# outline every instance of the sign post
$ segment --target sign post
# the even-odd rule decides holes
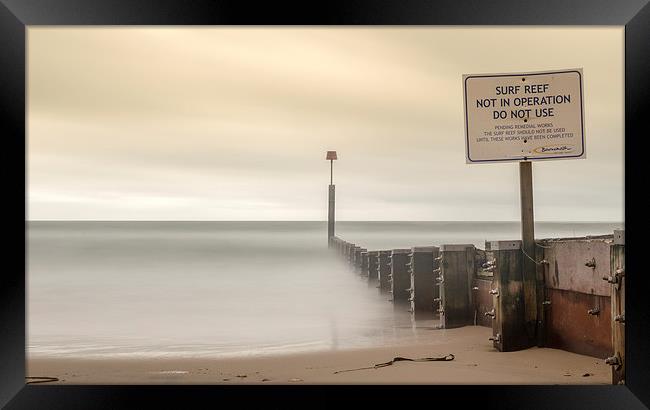
[[[536,287],[537,281],[536,273],[535,250],[534,220],[533,203],[532,162],[528,161],[519,162],[520,186],[521,222],[522,244],[522,252],[524,256],[522,260],[524,296],[524,309],[526,330],[528,334],[529,340],[535,338],[538,321],[537,314],[537,291]]]
[[[575,159],[586,158],[584,139],[583,77],[581,68],[540,72],[463,75],[465,118],[466,159],[467,164],[503,162],[519,162],[522,247],[522,273],[525,329],[530,340],[534,340],[543,318],[538,318],[537,277],[535,254],[532,171],[532,161],[560,159]]]
[[[328,247],[331,247],[332,243],[332,239],[335,235],[335,186],[333,183],[333,161],[338,159],[336,151],[327,151],[326,160],[330,160],[330,184],[328,190]]]

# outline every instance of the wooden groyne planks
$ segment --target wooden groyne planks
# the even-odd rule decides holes
[[[613,236],[594,238],[570,238],[559,240],[539,240],[536,259],[540,261],[538,267],[543,273],[543,309],[540,318],[543,322],[541,333],[541,345],[602,358],[612,356],[612,322],[611,313],[612,287],[602,277],[609,277],[613,249],[612,244]]]
[[[369,284],[376,264],[377,282],[382,292],[390,292],[395,309],[410,307],[416,319],[431,319],[439,310],[441,326],[448,328],[469,325],[487,325],[493,328],[492,344],[500,351],[513,351],[535,346],[552,347],[605,359],[612,367],[612,383],[625,383],[625,248],[623,231],[615,231],[614,235],[609,235],[537,240],[534,255],[522,252],[521,241],[487,241],[485,252],[467,244],[458,244],[375,251],[370,251],[336,237],[332,239],[333,246],[344,259],[348,259],[355,269],[367,272]],[[535,266],[535,307],[526,307],[525,287],[523,259],[528,258]],[[528,318],[534,310],[536,315],[536,325],[532,334]],[[358,259],[361,254],[367,255],[367,265]]]

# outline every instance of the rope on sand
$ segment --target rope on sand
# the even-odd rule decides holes
[[[453,361],[455,357],[452,353],[444,356],[438,357],[430,357],[414,359],[407,358],[401,357],[394,357],[391,361],[383,363],[376,364],[373,366],[360,368],[335,371],[334,374],[352,371],[374,369],[376,369],[389,366],[399,361],[425,362],[436,361]]]
[[[24,378],[29,381],[26,381],[26,384],[32,384],[41,383],[54,382],[59,381],[59,378],[55,377],[44,377],[32,376],[28,376]]]

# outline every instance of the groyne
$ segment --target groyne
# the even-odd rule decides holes
[[[625,384],[625,248],[624,231],[615,231],[610,235],[538,239],[533,254],[524,251],[521,241],[486,241],[484,250],[468,244],[432,244],[410,248],[369,250],[336,236],[329,238],[330,248],[351,266],[351,270],[367,278],[369,285],[377,288],[379,294],[391,294],[389,301],[398,309],[408,310],[415,319],[439,319],[439,328],[453,328],[465,326],[484,326],[492,328],[492,337],[485,341],[501,352],[521,350],[534,346],[555,348],[604,359],[612,368],[612,384]],[[532,265],[534,272],[523,274]]]

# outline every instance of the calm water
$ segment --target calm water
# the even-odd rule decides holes
[[[412,323],[407,312],[395,311],[390,303],[326,249],[326,224],[322,222],[29,222],[28,227],[28,353],[32,356],[124,357],[129,356],[238,356],[409,343],[431,335],[431,323]],[[515,239],[519,236],[518,223],[454,222],[338,222],[337,235],[371,249],[377,249],[448,243],[472,243],[483,249],[484,240]],[[537,238],[609,234],[623,224],[581,223],[541,223],[536,226]]]

